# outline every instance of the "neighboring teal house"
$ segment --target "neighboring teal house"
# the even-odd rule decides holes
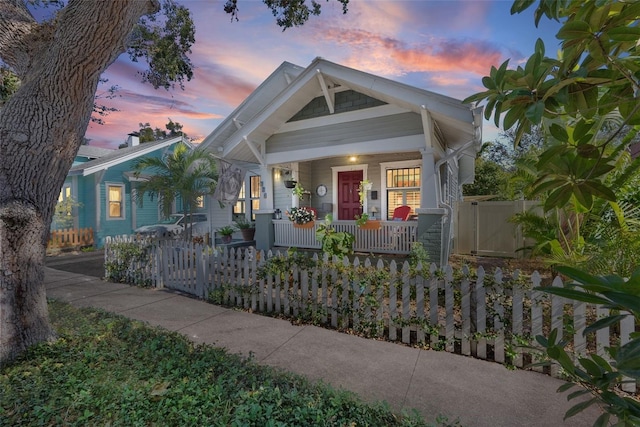
[[[66,179],[60,197],[64,199],[70,197],[79,203],[79,207],[74,207],[72,212],[74,228],[93,228],[96,247],[104,246],[105,237],[132,233],[137,227],[157,223],[162,217],[156,198],[152,201],[146,194],[141,207],[135,201],[136,182],[144,179],[144,177],[135,178],[133,171],[133,163],[139,158],[152,156],[161,157],[171,152],[175,146],[183,140],[182,136],[140,144],[136,134],[130,134],[128,141],[128,147],[117,150],[107,150],[94,147],[82,146]]]

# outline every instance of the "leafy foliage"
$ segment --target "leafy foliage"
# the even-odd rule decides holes
[[[58,201],[56,204],[54,213],[53,222],[57,228],[67,228],[73,225],[74,218],[72,214],[74,208],[81,207],[82,203],[77,202],[73,197],[70,196]]]
[[[216,425],[346,425],[427,426],[415,413],[399,416],[392,413],[386,404],[365,404],[351,393],[334,389],[322,384],[311,383],[303,377],[278,371],[228,353],[222,349],[192,343],[185,337],[102,311],[76,308],[62,303],[50,302],[52,322],[58,333],[58,340],[33,347],[16,362],[0,370],[0,425]]]
[[[144,239],[137,242],[124,242],[114,243],[109,246],[110,254],[105,261],[105,279],[115,282],[134,284],[141,286],[148,286],[148,279],[145,279],[146,275],[141,266],[147,267],[152,263],[149,245]]]
[[[353,253],[353,245],[355,241],[355,237],[353,234],[346,232],[337,232],[331,225],[333,219],[331,214],[327,214],[324,222],[319,225],[316,231],[316,239],[320,241],[322,252],[332,257],[337,257],[341,259],[345,256]]]
[[[140,144],[178,136],[183,136],[184,138],[188,138],[186,133],[182,132],[183,125],[178,122],[173,122],[170,117],[168,122],[165,126],[166,131],[156,127],[153,129],[149,123],[139,123],[139,128],[136,132],[138,135]],[[119,148],[126,148],[128,144],[124,143],[119,146]]]
[[[509,61],[490,69],[490,75],[483,78],[484,92],[473,95],[466,101],[486,101],[485,118],[493,117],[497,126],[501,119],[504,129],[514,129],[516,146],[534,126],[540,126],[544,132],[545,148],[533,166],[536,179],[532,184],[532,193],[543,198],[545,211],[555,211],[555,238],[548,240],[550,250],[563,257],[562,263],[585,265],[602,265],[610,269],[614,264],[596,262],[620,253],[615,248],[627,242],[629,226],[619,197],[629,197],[626,184],[635,180],[636,164],[621,166],[625,151],[640,125],[640,104],[638,100],[640,66],[638,62],[640,6],[639,2],[590,0],[578,2],[540,0],[534,14],[536,26],[543,16],[562,23],[556,37],[562,41],[558,59],[546,57],[544,43],[540,40],[524,66],[508,69]],[[536,337],[549,357],[561,365],[571,381],[585,388],[570,394],[568,400],[591,393],[593,398],[577,404],[566,413],[567,418],[594,404],[599,404],[605,412],[594,423],[599,426],[607,425],[612,415],[618,419],[618,425],[638,425],[640,421],[640,403],[620,395],[617,389],[624,374],[635,380],[640,379],[640,341],[635,333],[630,343],[607,347],[612,363],[596,356],[571,360],[557,331],[552,331],[548,338]],[[636,269],[627,280],[618,275],[594,276],[575,268],[558,267],[559,271],[578,281],[574,287],[541,289],[571,299],[602,304],[616,311],[611,315],[590,325],[585,333],[609,326],[627,315],[633,315],[637,322],[640,311],[640,269]],[[512,14],[522,12],[534,4],[536,0],[516,0],[511,9]],[[596,237],[613,239],[600,246],[608,249],[598,252],[592,238]],[[620,267],[633,271],[628,263]],[[569,390],[571,383],[558,391]]]
[[[140,58],[144,58],[149,65],[149,69],[140,73],[144,82],[150,82],[155,89],[162,87],[169,90],[176,82],[183,89],[185,78],[188,82],[193,76],[193,68],[188,55],[191,51],[191,46],[195,41],[195,27],[188,8],[178,5],[172,0],[164,0],[162,7],[162,13],[153,14],[141,19],[132,34],[128,51],[130,57],[135,63]]]
[[[4,67],[0,67],[0,106],[2,106],[20,86],[20,81],[18,77],[9,69]]]
[[[138,177],[144,172],[152,174],[138,186],[138,203],[142,204],[143,197],[146,192],[152,197],[158,197],[163,213],[168,216],[171,212],[174,201],[179,197],[182,203],[184,213],[189,214],[196,205],[198,198],[214,192],[218,177],[216,160],[207,153],[198,149],[191,150],[185,143],[180,143],[175,146],[174,152],[162,158],[152,157],[145,157],[137,160],[134,164],[135,175]]]
[[[640,378],[640,333],[634,333],[631,340],[623,345],[618,344],[606,348],[610,362],[596,354],[577,358],[579,364],[575,364],[565,349],[566,344],[558,335],[558,331],[554,329],[547,338],[540,336],[535,338],[544,347],[548,356],[559,363],[568,377],[573,382],[561,387],[558,391],[567,391],[577,383],[585,389],[569,394],[568,400],[591,393],[593,398],[576,404],[566,413],[565,418],[575,415],[593,404],[599,404],[604,412],[593,425],[607,426],[612,415],[618,419],[618,425],[638,425],[640,421],[640,402],[632,398],[620,394],[619,387],[628,377],[635,382]],[[640,267],[627,279],[615,275],[605,276],[594,276],[569,267],[560,267],[559,271],[576,281],[572,286],[561,288],[540,288],[546,292],[575,300],[600,304],[610,309],[611,314],[598,320],[587,327],[583,333],[587,334],[611,326],[627,316],[633,316],[636,321],[640,320]]]
[[[640,125],[640,106],[633,95],[640,88],[634,76],[639,70],[636,58],[638,48],[636,44],[640,31],[634,24],[640,15],[640,7],[637,3],[589,1],[582,2],[541,2],[536,12],[537,22],[543,15],[562,21],[563,25],[557,36],[562,42],[562,51],[559,59],[546,58],[544,43],[538,39],[534,51],[523,68],[508,69],[508,61],[491,69],[490,75],[483,78],[483,83],[487,90],[470,97],[466,101],[486,101],[485,118],[493,117],[498,126],[501,116],[504,129],[515,128],[516,144],[535,126],[542,126],[549,146],[541,156],[538,164],[540,171],[539,179],[534,185],[538,192],[551,191],[545,207],[549,210],[554,204],[561,205],[573,197],[587,209],[591,207],[594,197],[615,200],[614,192],[602,183],[602,178],[613,169],[614,159],[607,155],[606,149],[616,138],[624,125]],[[514,2],[512,13],[522,12],[534,2],[528,1]],[[608,138],[600,139],[598,132],[604,125],[616,129]]]
[[[277,25],[285,30],[292,27],[302,26],[312,16],[318,16],[321,12],[321,4],[314,0],[310,0],[311,6],[307,4],[306,0],[263,0],[263,3],[269,8],[276,19]],[[239,20],[239,15],[238,0],[227,0],[224,6],[224,11],[231,15],[231,20]],[[343,13],[346,14],[349,0],[336,0],[343,5]]]

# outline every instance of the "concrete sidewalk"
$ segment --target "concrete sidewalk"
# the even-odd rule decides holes
[[[246,356],[253,354],[256,362],[298,373],[355,392],[367,401],[386,400],[394,410],[415,408],[430,422],[439,414],[446,415],[451,421],[457,418],[466,426],[591,426],[599,414],[595,408],[563,422],[563,415],[571,405],[566,400],[566,394],[557,394],[556,390],[563,382],[539,373],[524,371],[510,371],[498,364],[452,354],[409,347],[388,342],[371,340],[309,325],[296,326],[287,321],[224,308],[165,290],[144,289],[106,282],[97,278],[47,268],[45,278],[48,297],[78,306],[100,308],[184,334],[196,342],[212,344]]]

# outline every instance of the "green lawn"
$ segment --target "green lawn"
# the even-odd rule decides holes
[[[428,426],[418,415],[396,416],[385,404],[366,404],[352,394],[320,384],[314,384],[299,376],[263,367],[214,347],[194,344],[181,335],[150,327],[124,317],[93,309],[78,309],[64,303],[50,302],[51,320],[60,337],[54,342],[37,346],[21,358],[0,371],[0,426],[35,425],[105,425],[139,426],[156,425],[189,426],[312,426]]]

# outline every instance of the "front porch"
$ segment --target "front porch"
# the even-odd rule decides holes
[[[381,221],[380,229],[360,229],[354,221],[332,221],[331,225],[337,232],[349,232],[355,236],[354,252],[402,254],[409,254],[413,242],[417,241],[417,221],[408,221],[404,222],[394,221]],[[314,228],[303,229],[294,227],[292,222],[288,220],[273,220],[274,234],[274,247],[291,247],[311,249],[320,249],[320,243],[316,238],[315,230],[322,221],[315,221]]]

